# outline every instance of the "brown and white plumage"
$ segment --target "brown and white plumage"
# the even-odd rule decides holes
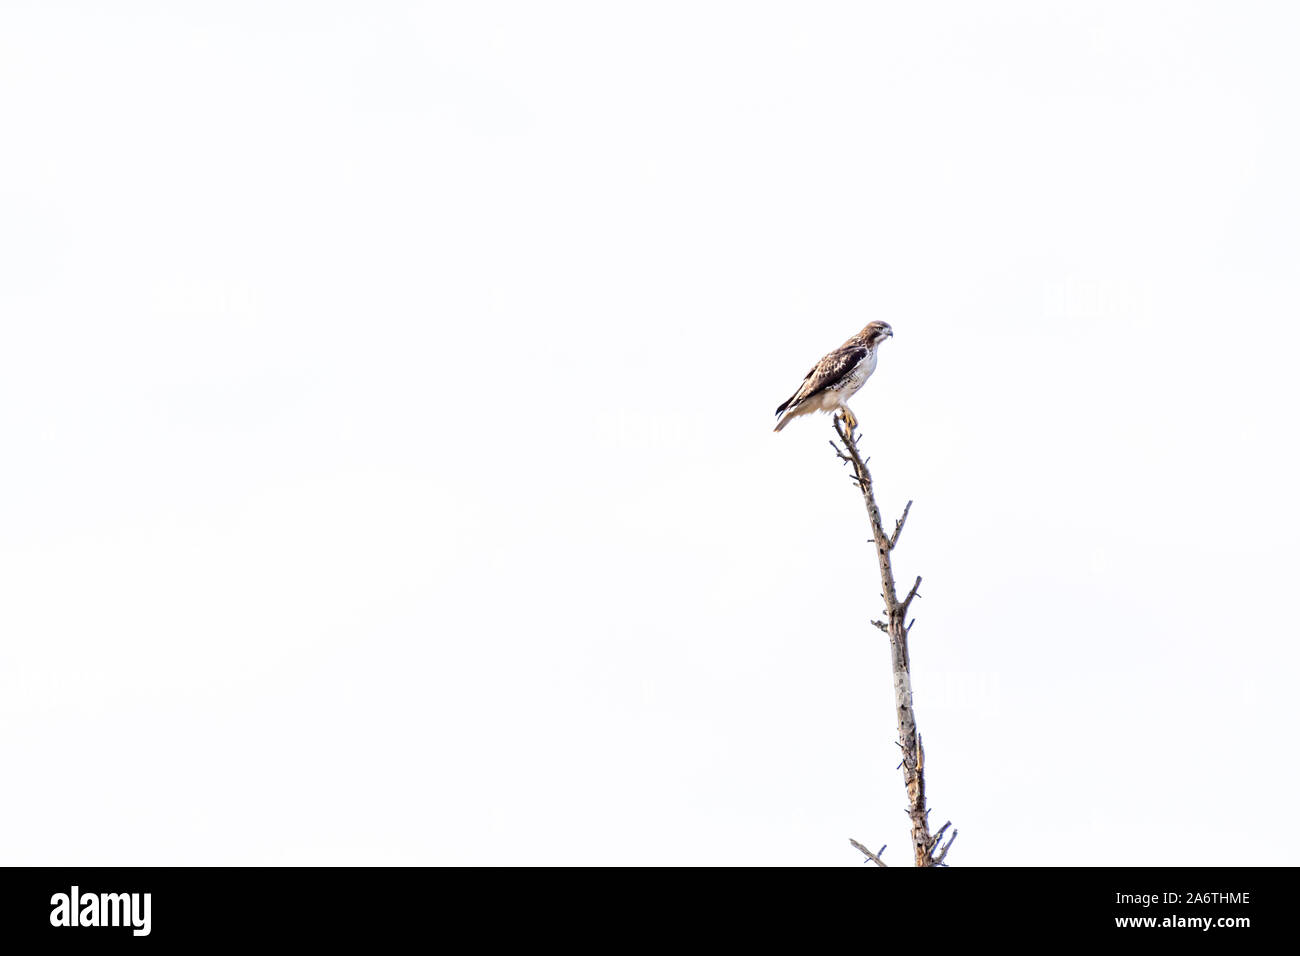
[[[781,417],[774,430],[778,432],[793,418],[817,411],[842,412],[851,428],[856,426],[856,420],[846,403],[862,386],[875,370],[879,344],[893,335],[890,325],[883,322],[872,322],[834,351],[823,357],[808,373],[799,389],[775,411]]]

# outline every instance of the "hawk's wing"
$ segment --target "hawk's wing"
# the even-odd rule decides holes
[[[806,375],[800,388],[776,410],[776,415],[780,415],[787,410],[796,406],[808,398],[837,382],[866,357],[868,350],[864,347],[852,347],[837,350],[823,357]]]

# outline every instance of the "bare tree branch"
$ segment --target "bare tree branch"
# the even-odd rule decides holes
[[[856,840],[850,839],[851,844],[868,858],[882,868],[887,867],[887,865],[881,858],[887,846],[882,846],[878,852],[874,853]]]
[[[914,584],[901,605],[902,612],[904,616],[911,602],[915,597],[919,597],[918,590],[922,580],[919,575]]]
[[[939,828],[932,836],[932,846],[938,845],[941,842],[945,832],[951,827],[951,822],[949,821]]]
[[[944,860],[947,854],[958,834],[958,831],[954,829],[946,844],[942,848],[938,855],[934,856],[931,865],[936,866],[945,866]],[[942,833],[950,824],[945,824],[936,836],[935,843],[937,843]]]
[[[933,837],[929,830],[924,774],[924,753],[915,718],[907,641],[912,623],[905,623],[911,602],[919,596],[920,576],[903,599],[899,601],[891,561],[891,552],[897,543],[913,502],[908,502],[891,535],[885,533],[874,493],[871,476],[857,446],[857,438],[837,416],[833,423],[841,445],[831,442],[839,458],[853,466],[855,482],[861,491],[870,521],[880,573],[886,621],[875,620],[871,623],[889,636],[899,735],[898,743],[903,755],[901,765],[909,801],[907,812],[911,822],[913,847],[916,866],[940,865],[956,835],[956,830],[936,858],[933,852],[948,824]],[[856,841],[851,841],[855,847],[882,866],[882,862]]]
[[[897,520],[895,529],[889,540],[889,547],[891,551],[895,548],[913,502],[909,500],[905,507],[901,517]],[[832,442],[833,447],[835,442]]]

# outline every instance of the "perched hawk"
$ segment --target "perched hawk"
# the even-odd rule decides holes
[[[818,411],[840,411],[851,429],[858,427],[856,420],[846,403],[862,386],[875,370],[879,345],[893,334],[890,326],[883,322],[872,322],[834,351],[823,357],[808,373],[799,389],[775,411],[781,417],[775,428],[778,433],[792,418]]]

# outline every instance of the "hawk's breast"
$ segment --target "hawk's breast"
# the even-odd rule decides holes
[[[839,393],[843,401],[858,391],[874,371],[877,361],[877,350],[870,347],[862,360],[855,365],[841,380],[833,386],[833,390]]]

